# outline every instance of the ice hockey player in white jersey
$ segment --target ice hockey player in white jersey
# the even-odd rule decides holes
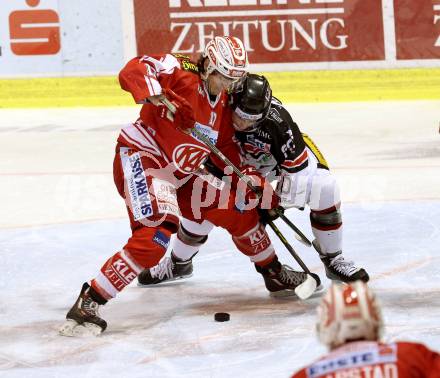
[[[286,109],[272,94],[269,83],[265,77],[253,74],[248,74],[241,90],[234,94],[233,103],[234,112],[232,117],[235,134],[247,163],[253,166],[267,178],[277,179],[277,192],[280,198],[280,205],[284,208],[297,208],[303,210],[307,204],[310,209],[310,221],[314,238],[313,245],[325,267],[327,277],[332,280],[350,282],[357,280],[368,281],[369,277],[365,269],[355,266],[353,262],[346,260],[342,253],[343,226],[340,207],[341,203],[338,185],[328,166],[327,162],[317,147],[307,135],[303,134]],[[193,270],[192,257],[196,254],[212,228],[205,224],[192,238],[181,231],[192,227],[187,220],[182,219],[177,237],[173,245],[171,257],[163,259],[158,266],[143,271],[138,278],[140,284],[147,285],[190,276]],[[262,217],[271,216],[267,211]],[[218,177],[222,176],[222,172],[217,172]]]

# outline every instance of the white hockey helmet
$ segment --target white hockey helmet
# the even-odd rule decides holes
[[[337,283],[333,283],[321,301],[318,307],[317,332],[319,340],[331,349],[350,341],[359,340],[379,340],[383,330],[383,322],[380,308],[374,295],[365,283],[361,281],[357,281],[347,285]]]
[[[205,73],[208,75],[215,71],[217,71],[228,78],[235,79],[243,78],[246,74],[248,66],[248,60],[246,51],[242,42],[238,37],[223,36],[221,37],[216,37],[209,42],[208,43],[205,48],[202,56],[208,58],[209,63]]]

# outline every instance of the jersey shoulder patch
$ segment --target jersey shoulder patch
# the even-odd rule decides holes
[[[199,70],[197,64],[191,60],[189,56],[181,54],[170,54],[172,55],[178,60],[182,69],[182,70],[187,71],[194,73],[199,73]]]
[[[280,107],[274,106],[272,105],[269,111],[267,118],[271,120],[276,123],[280,124],[284,122],[280,113]]]

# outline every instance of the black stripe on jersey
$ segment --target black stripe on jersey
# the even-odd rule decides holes
[[[308,164],[308,158],[305,162],[300,165],[296,167],[290,168],[284,167],[286,166],[281,165],[281,169],[282,168],[284,172],[285,171],[289,173],[296,173],[306,168],[307,168]]]

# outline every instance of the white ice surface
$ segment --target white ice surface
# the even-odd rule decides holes
[[[66,313],[77,297],[81,284],[94,276],[102,263],[125,243],[129,233],[124,206],[113,186],[111,172],[114,147],[118,126],[136,118],[137,108],[114,109],[26,110],[0,110],[0,132],[2,147],[0,154],[0,249],[2,264],[0,279],[0,377],[285,377],[323,353],[325,349],[316,341],[314,329],[316,297],[303,302],[269,297],[259,276],[246,258],[236,251],[228,235],[217,228],[194,261],[195,273],[191,279],[148,289],[131,286],[101,311],[110,326],[99,338],[62,338],[56,334]],[[290,106],[293,116],[324,152],[340,182],[344,201],[345,255],[368,269],[372,284],[384,308],[387,341],[401,339],[422,341],[432,348],[440,350],[440,157],[439,133],[440,104],[436,102],[385,102]],[[316,253],[298,243],[281,222],[276,221],[305,261],[325,281],[322,267]],[[310,237],[307,212],[292,211],[287,214]],[[293,260],[273,235],[273,240],[281,260],[294,266]],[[218,311],[232,314],[228,323],[214,323],[213,314]]]

